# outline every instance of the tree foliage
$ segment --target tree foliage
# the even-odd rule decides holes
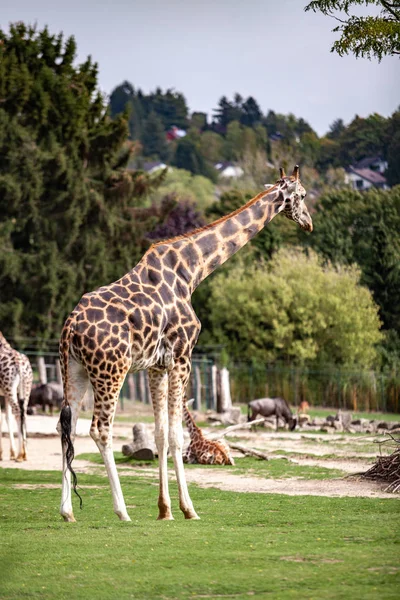
[[[368,58],[375,57],[380,61],[384,55],[400,55],[400,3],[396,0],[313,0],[305,7],[305,11],[313,10],[315,12],[320,12],[337,20],[340,24],[333,29],[334,32],[340,32],[340,39],[335,41],[330,52],[336,52],[341,56],[348,54],[353,54],[357,57],[364,57]],[[380,9],[379,14],[361,16],[350,13],[360,6],[365,7],[372,5]],[[335,14],[339,13],[340,17]]]
[[[398,186],[389,191],[373,189],[363,193],[351,190],[341,191],[331,191],[322,197],[313,215],[314,231],[312,236],[304,236],[304,243],[309,245],[327,260],[337,265],[359,264],[361,271],[361,282],[372,290],[375,301],[380,306],[380,315],[386,328],[400,331],[400,305],[395,299],[400,297],[400,187]]]
[[[97,88],[97,65],[89,59],[75,68],[76,48],[74,39],[50,34],[47,28],[41,30],[20,23],[11,26],[9,34],[0,31],[0,217],[0,319],[5,332],[45,338],[58,337],[62,322],[82,293],[117,278],[134,265],[148,244],[145,234],[161,218],[142,205],[142,200],[156,183],[140,172],[129,172],[125,169],[130,153],[130,145],[127,141],[127,124],[123,116],[110,120],[103,98]]]
[[[356,366],[366,368],[373,366],[377,358],[376,346],[381,339],[379,318],[370,291],[359,284],[359,271],[354,267],[343,267],[336,269],[328,264],[322,265],[316,254],[311,253],[308,257],[299,250],[281,249],[268,264],[258,263],[251,267],[238,264],[232,269],[213,278],[210,288],[209,308],[214,341],[225,346],[228,353],[235,360],[262,363],[281,361],[312,366],[319,363],[350,367]]]

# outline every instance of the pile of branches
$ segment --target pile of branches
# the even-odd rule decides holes
[[[393,453],[387,456],[380,456],[371,469],[370,469],[361,476],[364,478],[379,481],[389,482],[389,486],[384,491],[396,493],[400,491],[400,438],[395,438],[389,433],[389,437],[382,441],[377,441],[380,445],[384,444],[396,447]]]

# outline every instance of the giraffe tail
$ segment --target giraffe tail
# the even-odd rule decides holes
[[[72,314],[65,324],[60,343],[60,361],[63,378],[63,384],[64,396],[59,421],[59,426],[63,451],[63,453],[65,448],[65,456],[67,468],[71,474],[73,490],[80,500],[80,508],[82,509],[83,502],[81,497],[77,490],[77,476],[72,466],[72,462],[74,458],[75,454],[73,442],[71,438],[72,422],[72,412],[68,400],[68,373],[69,353],[71,337],[73,332],[73,318]]]
[[[25,431],[26,427],[26,411],[24,393],[24,380],[23,365],[20,356],[17,352],[15,355],[16,363],[19,375],[19,382],[17,394],[18,399],[18,403],[20,411],[20,431],[23,438],[26,442],[26,435]]]
[[[61,410],[59,424],[60,422],[62,448],[65,449],[65,455],[67,467],[71,474],[74,493],[77,495],[80,501],[80,508],[82,508],[83,503],[82,498],[77,490],[77,477],[72,465],[75,453],[73,443],[71,439],[71,429],[72,415],[70,406],[65,403]]]

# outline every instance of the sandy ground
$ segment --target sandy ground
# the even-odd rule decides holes
[[[241,443],[268,452],[278,451],[295,453],[291,460],[297,464],[315,466],[322,466],[329,469],[339,469],[349,474],[355,474],[367,470],[371,465],[371,457],[375,457],[377,453],[371,443],[371,449],[367,442],[371,442],[371,438],[357,438],[353,436],[325,435],[297,432],[260,432],[236,431],[235,435]],[[280,479],[269,479],[230,472],[228,467],[224,469],[186,469],[187,481],[203,487],[213,487],[223,490],[243,492],[273,493],[291,495],[309,495],[339,497],[399,498],[399,496],[384,492],[384,486],[371,482],[357,479],[307,480],[294,478]],[[55,434],[58,417],[34,415],[28,416],[27,425],[29,433],[28,444],[28,461],[21,463],[9,460],[9,440],[3,436],[3,460],[0,467],[41,470],[61,470],[61,452],[59,436]],[[89,435],[90,419],[79,419],[75,447],[75,455],[90,452],[98,452],[97,447]],[[132,423],[115,422],[114,427],[114,449],[119,451],[127,439],[131,439]],[[120,476],[139,475],[157,477],[157,468],[139,468],[124,465],[119,468]],[[84,460],[75,460],[74,465],[77,472],[88,472],[105,473],[102,467]],[[211,427],[207,432],[215,434]],[[170,478],[175,478],[172,470]],[[324,455],[330,456],[324,459]]]

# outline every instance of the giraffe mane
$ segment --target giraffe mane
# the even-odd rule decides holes
[[[224,222],[229,218],[235,216],[251,206],[263,197],[268,195],[279,185],[280,181],[279,181],[268,189],[261,192],[251,199],[245,204],[234,211],[208,224],[201,227],[175,237],[168,239],[162,240],[153,244],[152,244],[151,248],[157,247],[166,243],[170,243],[191,238],[195,234],[200,233],[209,229],[213,226]]]

